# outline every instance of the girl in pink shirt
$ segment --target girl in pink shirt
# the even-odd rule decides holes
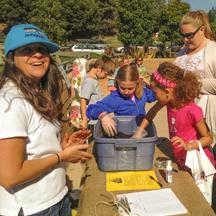
[[[156,114],[163,106],[167,106],[168,123],[170,140],[173,148],[173,153],[179,166],[184,169],[186,169],[185,165],[186,151],[198,148],[199,141],[200,142],[211,162],[215,165],[215,161],[213,155],[208,147],[213,141],[213,139],[204,119],[202,109],[194,103],[194,99],[199,96],[201,85],[197,76],[195,73],[187,72],[172,63],[165,62],[159,65],[158,69],[151,76],[150,84],[155,94],[158,101],[149,111],[146,117],[133,136],[136,138],[140,138],[143,131]]]

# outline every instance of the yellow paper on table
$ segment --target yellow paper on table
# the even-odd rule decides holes
[[[149,170],[147,171],[138,171],[118,172],[107,172],[106,175],[106,190],[109,191],[114,191],[133,190],[139,190],[143,189],[145,190],[158,189],[161,187],[160,186],[154,171],[153,170]]]

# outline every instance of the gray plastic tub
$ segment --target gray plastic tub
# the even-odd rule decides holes
[[[95,127],[93,136],[95,141],[94,150],[96,161],[100,170],[105,171],[123,171],[144,170],[148,170],[152,168],[153,164],[153,158],[155,149],[155,145],[157,140],[157,133],[154,124],[150,124],[147,129],[148,135],[138,140],[131,138],[109,138],[105,137],[100,121],[99,120]],[[122,133],[126,135],[132,135],[140,124],[142,119],[132,116],[116,116],[112,119],[114,119],[117,125],[118,132]]]

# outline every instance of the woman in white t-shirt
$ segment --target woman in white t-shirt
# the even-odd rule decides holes
[[[58,45],[50,41],[44,33],[37,27],[31,24],[20,24],[12,27],[5,40],[4,47],[6,60],[3,72],[0,81],[0,215],[7,216],[15,216],[19,215],[38,216],[50,215],[55,216],[71,216],[70,203],[67,194],[68,191],[65,180],[65,171],[63,162],[76,162],[90,159],[91,155],[85,151],[89,146],[84,143],[85,138],[89,136],[89,132],[78,132],[71,135],[65,135],[62,141],[60,141],[60,122],[62,118],[62,109],[61,96],[62,86],[60,74],[58,69],[50,55],[59,49]]]

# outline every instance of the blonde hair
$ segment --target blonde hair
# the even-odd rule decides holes
[[[137,85],[135,91],[135,95],[138,99],[142,99],[141,98],[143,94],[143,82],[140,78],[139,76],[139,72],[137,66],[134,64],[130,64],[132,65],[125,65],[123,66],[119,69],[115,78],[115,87],[118,88],[118,81],[136,81],[137,83]]]
[[[213,40],[213,34],[209,23],[209,19],[207,14],[203,11],[201,10],[197,10],[199,11],[191,11],[187,13],[187,14],[183,16],[180,22],[180,28],[182,25],[189,24],[190,24],[197,28],[204,26],[205,30],[205,32],[204,33],[206,38]]]

